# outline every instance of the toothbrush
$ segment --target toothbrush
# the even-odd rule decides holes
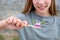
[[[27,26],[35,28],[40,28],[42,27],[36,26],[30,24]]]

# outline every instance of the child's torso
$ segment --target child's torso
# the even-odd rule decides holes
[[[59,36],[57,35],[59,35],[58,30],[59,32],[58,28],[59,30],[57,23],[56,25],[56,21],[54,17],[55,16],[46,17],[42,17],[37,15],[33,13],[32,13],[28,15],[27,15],[25,19],[26,20],[27,20],[30,25],[34,25],[35,27],[36,24],[40,24],[40,28],[29,27],[28,25],[28,27],[24,27],[24,28],[18,30],[18,31],[20,35],[21,40],[59,40]]]

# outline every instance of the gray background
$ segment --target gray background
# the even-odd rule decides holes
[[[10,16],[15,15],[21,12],[26,2],[26,0],[0,0],[0,20],[2,20]],[[5,40],[12,40],[12,36],[16,35],[17,37],[18,35],[18,33],[14,30],[0,30],[0,34],[2,34],[5,38]],[[60,5],[60,0],[56,0],[57,13],[59,17],[60,15],[60,7],[59,3]],[[8,37],[8,38],[7,39],[7,37]]]
[[[23,7],[24,7],[25,3],[26,0],[0,0],[0,20],[8,17],[8,16],[15,15],[22,11]],[[60,10],[60,4],[59,6],[60,2],[59,0],[56,0],[56,4],[58,14]],[[60,16],[60,15],[59,14],[59,16]]]

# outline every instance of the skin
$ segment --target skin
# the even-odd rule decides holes
[[[28,22],[27,21],[23,21],[18,18],[17,18],[13,16],[9,17],[7,19],[0,21],[0,29],[19,29],[25,26],[28,26]],[[49,11],[48,11],[51,4],[51,0],[32,0],[33,2],[33,6],[34,4],[36,14],[40,16],[45,16],[43,17],[47,16],[51,16],[50,15]]]
[[[0,21],[0,29],[3,29],[1,30],[6,29],[19,29],[23,27],[23,26],[27,26],[28,25],[27,21],[23,21],[13,16],[12,16],[10,17],[9,17],[6,19],[2,21]]]
[[[50,16],[49,9],[49,8],[51,4],[51,0],[32,0],[33,2],[34,8],[35,6],[35,11],[37,15],[45,17],[46,16]]]

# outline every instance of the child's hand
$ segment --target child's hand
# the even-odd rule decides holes
[[[5,20],[1,21],[2,24],[0,25],[4,24],[2,25],[6,25],[6,28],[9,29],[18,29],[28,25],[27,21],[23,21],[13,16],[9,17]]]
[[[4,20],[0,21],[0,30],[3,29],[1,30],[6,29],[6,27],[8,24],[7,20]]]

